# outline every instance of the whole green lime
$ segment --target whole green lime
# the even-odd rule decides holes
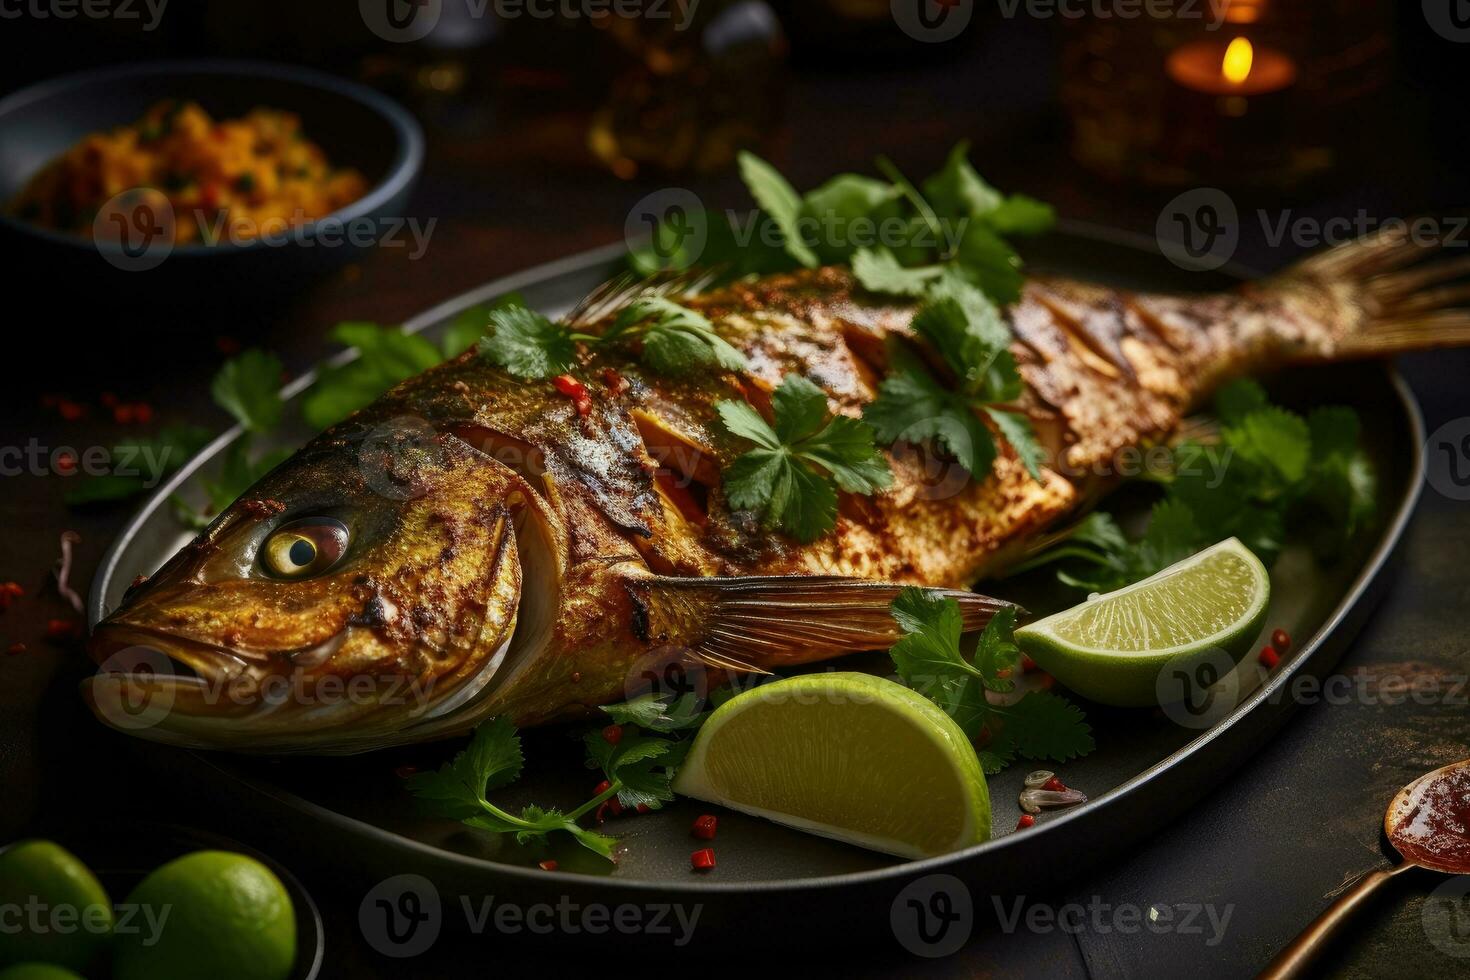
[[[46,963],[29,962],[19,964],[0,970],[0,980],[82,980],[80,975],[65,968]]]
[[[297,956],[295,918],[291,899],[279,879],[266,866],[246,856],[222,851],[198,851],[179,858],[155,870],[132,891],[122,908],[133,913],[132,929],[119,927],[114,946],[113,977],[117,980],[286,980]]]
[[[94,961],[109,941],[115,920],[109,896],[92,872],[75,856],[52,841],[30,840],[17,843],[0,852],[0,966],[22,963],[51,963],[81,971]]]

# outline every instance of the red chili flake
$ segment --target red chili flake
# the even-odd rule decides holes
[[[113,410],[114,421],[120,424],[127,424],[135,421],[135,413],[134,406],[124,403],[116,406]]]
[[[1258,655],[1258,660],[1262,665],[1268,669],[1273,669],[1280,663],[1280,655],[1272,646],[1267,646],[1262,648]]]
[[[604,805],[614,817],[618,817],[622,815],[624,808],[619,799],[615,796],[607,801]]]
[[[557,871],[559,866],[558,863],[555,859],[548,859],[539,862],[539,867],[546,871]]]
[[[996,675],[998,678],[1005,679],[1010,677],[1013,672],[1011,668],[1003,668],[996,671]]]
[[[151,423],[154,417],[154,411],[151,405],[144,403],[134,403],[133,408],[135,421],[140,424],[147,424]]]
[[[636,812],[641,815],[651,812],[651,809],[647,803],[639,803],[636,807]]]
[[[623,732],[621,725],[615,724],[604,727],[601,733],[603,739],[608,743],[612,745],[617,745],[621,740]]]
[[[585,386],[570,375],[565,374],[552,378],[552,383],[559,393],[571,399],[579,416],[585,417],[590,414],[592,407],[592,401]]]
[[[609,394],[615,397],[627,390],[627,384],[625,380],[617,370],[611,367],[607,367],[602,371],[602,376],[609,390]]]
[[[80,419],[86,414],[86,410],[85,406],[79,403],[64,399],[59,402],[57,407],[60,415],[64,420],[73,421]]]
[[[1034,816],[1030,814],[1022,814],[1020,817],[1016,826],[1016,830],[1026,829],[1033,826],[1036,821]]]
[[[706,840],[713,840],[716,835],[718,819],[715,815],[706,814],[696,818],[692,826],[691,832],[693,836]]]
[[[611,783],[607,780],[603,780],[596,786],[593,792],[594,796],[600,795],[611,788]]]
[[[716,866],[715,854],[712,848],[705,848],[693,852],[691,855],[691,865],[693,870],[700,871],[706,871],[712,869]]]
[[[49,619],[45,634],[46,639],[56,641],[66,641],[80,638],[82,634],[82,628],[80,623],[72,620],[62,619]]]
[[[1034,660],[1027,655],[1023,653],[1020,659],[1022,670],[1027,673],[1032,672],[1038,669],[1037,665]]]
[[[394,775],[401,779],[405,779],[419,772],[418,767],[406,764],[396,767],[393,771]]]
[[[113,392],[103,392],[100,396],[100,403],[107,408],[115,408],[119,403],[118,397]]]
[[[1043,784],[1041,789],[1054,792],[1062,792],[1066,790],[1066,787],[1058,777],[1054,775]]]
[[[76,466],[76,458],[70,453],[63,452],[57,454],[55,465],[56,470],[63,475],[69,475],[75,472]]]
[[[8,609],[12,603],[14,599],[24,595],[24,589],[17,583],[13,581],[7,581],[0,584],[0,610]]]
[[[1271,633],[1271,646],[1280,654],[1284,654],[1289,651],[1291,644],[1291,639],[1289,634],[1283,629],[1277,628]]]

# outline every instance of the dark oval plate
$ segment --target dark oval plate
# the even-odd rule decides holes
[[[425,875],[439,894],[448,924],[466,925],[459,900],[510,893],[522,904],[574,898],[578,903],[679,902],[701,906],[698,940],[738,936],[743,944],[893,936],[889,916],[908,883],[939,872],[960,877],[976,895],[1035,893],[1079,874],[1180,813],[1261,747],[1298,701],[1291,692],[1329,673],[1388,579],[1381,574],[1413,510],[1422,481],[1422,425],[1413,397],[1391,366],[1376,363],[1295,370],[1267,382],[1275,398],[1294,408],[1334,402],[1359,408],[1366,442],[1382,480],[1380,521],[1355,555],[1321,566],[1303,549],[1289,549],[1276,564],[1268,628],[1285,627],[1297,646],[1269,676],[1248,657],[1228,698],[1201,716],[1085,705],[1099,745],[1093,755],[1053,768],[1092,798],[1084,806],[1043,816],[1034,828],[1014,834],[1025,762],[990,779],[994,839],[939,858],[906,862],[782,828],[741,814],[719,811],[718,868],[707,876],[690,872],[690,821],[711,807],[689,801],[608,825],[627,845],[615,871],[569,844],[546,855],[455,824],[417,816],[395,769],[436,766],[459,744],[394,750],[355,758],[270,760],[191,752],[133,741],[143,760],[175,774],[187,769],[229,814],[262,814],[291,823],[297,833],[276,836],[272,846],[293,846],[302,859],[356,872],[364,884],[407,872]],[[1132,288],[1200,290],[1224,287],[1241,276],[1187,274],[1164,260],[1149,241],[1072,224],[1029,250],[1033,267]],[[128,525],[103,562],[88,605],[92,623],[114,606],[135,574],[151,571],[187,537],[171,518],[166,499],[212,465],[237,433],[232,430],[171,479]],[[622,246],[601,249],[491,283],[416,316],[406,327],[433,334],[462,310],[513,291],[553,316],[621,269]],[[528,772],[506,795],[510,802],[570,806],[587,799],[593,779],[581,765],[581,746],[565,730],[527,732]],[[312,381],[307,375],[285,389],[294,398]],[[554,856],[561,869],[543,872],[535,861]],[[1010,595],[1008,582],[993,590]]]

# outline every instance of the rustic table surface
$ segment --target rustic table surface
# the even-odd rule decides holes
[[[1338,667],[1356,693],[1338,703],[1305,704],[1271,744],[1179,821],[1154,828],[1148,843],[1108,860],[1064,893],[1031,897],[1044,913],[1014,921],[1014,908],[977,896],[974,938],[946,960],[920,961],[897,951],[852,958],[835,949],[819,951],[824,965],[851,974],[1021,974],[1041,977],[1171,975],[1236,978],[1256,972],[1356,874],[1385,863],[1379,831],[1383,807],[1399,786],[1424,771],[1469,756],[1466,677],[1470,674],[1470,591],[1468,506],[1430,487],[1408,531],[1392,588]],[[424,257],[412,261],[402,249],[380,250],[266,315],[203,307],[182,332],[163,340],[133,327],[147,311],[132,311],[114,323],[70,323],[64,296],[49,310],[12,311],[11,343],[40,334],[40,354],[15,359],[0,421],[0,447],[106,446],[125,431],[94,406],[101,390],[154,405],[160,423],[187,421],[226,425],[206,393],[222,336],[276,350],[293,374],[328,354],[327,329],[341,319],[370,319],[389,324],[494,277],[620,239],[630,204],[658,186],[493,161],[494,135],[432,126],[427,170],[409,213],[437,221]],[[1064,215],[1151,234],[1170,192],[1112,187],[1079,171],[1068,159],[1050,88],[1052,49],[1046,32],[1032,29],[985,37],[963,60],[891,70],[804,69],[790,82],[787,126],[772,153],[799,187],[887,152],[911,173],[927,172],[958,137],[973,139],[980,168],[994,183],[1051,200]],[[76,580],[85,584],[130,506],[70,511],[60,500],[64,476],[24,473],[4,478],[0,579],[20,582],[28,593],[0,616],[0,652],[21,641],[26,652],[0,658],[0,842],[21,834],[86,835],[132,819],[212,823],[189,802],[190,788],[145,777],[108,756],[114,750],[74,696],[81,652],[41,639],[49,619],[73,614],[45,580],[64,529],[79,532]],[[1408,75],[1393,92],[1394,113],[1367,141],[1372,146],[1325,184],[1267,201],[1236,195],[1243,218],[1238,259],[1265,271],[1287,264],[1301,248],[1270,242],[1269,223],[1284,213],[1319,218],[1366,212],[1379,221],[1464,203],[1466,187],[1450,166],[1449,133],[1465,129],[1465,107],[1417,90]],[[1441,879],[1401,877],[1344,938],[1331,968],[1345,977],[1452,971],[1470,947]],[[358,934],[356,893],[337,887],[332,868],[295,868],[324,909],[331,976],[444,975],[473,966],[556,965],[548,948],[445,939],[411,968],[376,957]],[[1466,416],[1470,350],[1401,359],[1431,432]],[[713,205],[744,206],[738,185],[729,176],[688,184]],[[88,418],[66,421],[39,396],[56,391],[94,404]],[[1167,931],[1142,928],[1140,914],[1167,905],[1191,919]],[[271,828],[240,836],[269,852]],[[1437,466],[1470,466],[1435,449]]]

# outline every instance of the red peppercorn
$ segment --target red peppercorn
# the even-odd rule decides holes
[[[0,583],[0,610],[8,609],[12,603],[14,599],[24,595],[24,590],[18,583],[11,581]]]
[[[1017,823],[1016,830],[1028,828],[1034,825],[1036,821],[1034,816],[1030,814],[1022,814]]]
[[[706,848],[695,851],[691,855],[691,865],[694,871],[706,871],[715,867],[716,863],[714,852],[712,848]]]
[[[1269,670],[1274,668],[1280,663],[1280,656],[1272,646],[1267,646],[1262,648],[1258,656],[1258,661]]]
[[[1054,775],[1043,784],[1041,789],[1054,792],[1062,792],[1066,790],[1066,787],[1058,777]]]
[[[76,466],[76,459],[72,454],[65,452],[57,453],[55,464],[56,471],[63,475],[70,475],[75,472]]]
[[[548,859],[539,862],[539,866],[544,870],[549,871],[556,871],[559,867],[558,862],[554,859]]]
[[[1290,649],[1291,643],[1291,639],[1289,635],[1285,630],[1278,628],[1273,631],[1271,635],[1271,644],[1278,654],[1285,654]]]
[[[696,818],[692,826],[691,832],[695,837],[706,840],[711,840],[715,838],[717,829],[717,816],[706,814]]]
[[[617,724],[613,724],[604,728],[601,733],[604,740],[611,745],[617,745],[621,740],[623,732],[621,726]]]
[[[153,419],[154,415],[154,411],[152,407],[145,403],[134,403],[132,407],[135,421],[140,424],[149,424]]]
[[[585,417],[590,414],[592,407],[592,401],[584,385],[570,375],[565,374],[553,378],[552,382],[557,391],[571,399],[579,416]]]
[[[45,636],[47,640],[62,641],[75,639],[81,637],[82,629],[80,623],[65,619],[49,619],[47,625]]]
[[[608,388],[610,394],[615,397],[623,393],[626,389],[627,385],[620,373],[613,368],[610,367],[603,369],[602,376]]]
[[[113,410],[114,421],[120,424],[127,424],[135,420],[134,407],[130,404],[123,403],[116,406]]]

